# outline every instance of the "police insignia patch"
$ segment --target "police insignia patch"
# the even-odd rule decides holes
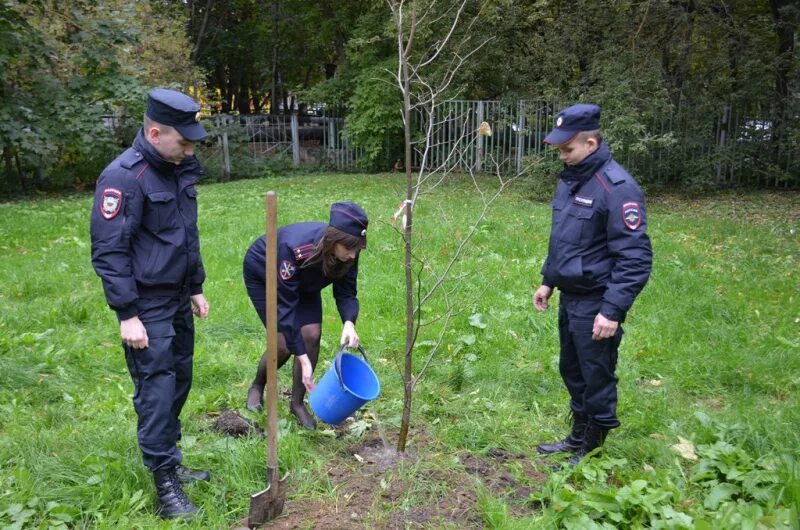
[[[122,203],[122,194],[119,190],[112,188],[106,188],[103,192],[100,207],[100,211],[103,217],[107,220],[114,219],[121,209]]]
[[[637,202],[629,202],[622,205],[622,215],[625,226],[632,230],[636,230],[641,224],[641,214],[640,207]]]
[[[286,281],[292,278],[296,272],[296,268],[294,264],[287,260],[283,260],[280,265],[279,272],[281,278]]]

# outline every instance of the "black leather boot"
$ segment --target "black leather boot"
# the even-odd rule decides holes
[[[316,430],[316,421],[308,410],[303,402],[295,403],[293,400],[290,404],[290,411],[296,418],[299,424],[303,427],[310,430]]]
[[[586,427],[583,443],[578,451],[568,461],[569,465],[574,466],[578,464],[583,457],[602,446],[609,430],[597,425],[593,421],[589,421]],[[600,452],[598,451],[592,455],[595,457],[600,457]]]
[[[207,471],[191,469],[179,464],[175,469],[179,480],[183,484],[187,484],[199,481],[210,481],[210,475]]]
[[[264,386],[251,385],[248,391],[246,403],[246,409],[255,412],[261,412],[263,409],[263,402]]]
[[[562,440],[552,443],[545,443],[537,446],[537,451],[542,454],[550,454],[562,452],[576,452],[581,449],[588,420],[586,415],[571,412],[571,417],[572,427],[571,434]]]
[[[198,508],[188,498],[183,490],[175,468],[171,468],[158,470],[154,472],[154,479],[156,487],[157,500],[156,503],[156,513],[161,517],[165,519],[173,519],[177,518],[190,519],[198,512]]]

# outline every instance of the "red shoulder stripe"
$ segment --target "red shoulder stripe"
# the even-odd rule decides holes
[[[601,177],[599,173],[595,173],[595,176],[600,183],[603,187],[607,193],[610,193],[610,190],[606,184]]]

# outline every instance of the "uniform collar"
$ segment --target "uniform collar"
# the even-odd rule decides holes
[[[611,158],[611,152],[606,142],[601,140],[597,150],[575,166],[565,166],[560,175],[562,180],[566,182],[584,182],[590,178],[604,166]]]

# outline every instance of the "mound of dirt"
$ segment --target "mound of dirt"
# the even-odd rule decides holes
[[[237,437],[250,435],[252,434],[259,435],[263,435],[263,430],[258,427],[245,418],[243,418],[237,410],[223,410],[215,420],[211,427],[214,431],[227,436]]]

